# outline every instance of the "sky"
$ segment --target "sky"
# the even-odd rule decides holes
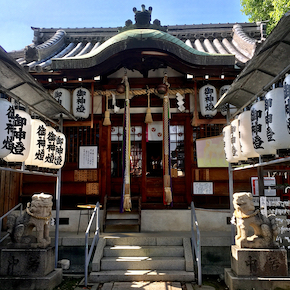
[[[121,1],[107,0],[84,0],[82,1],[70,0],[0,0],[1,13],[0,30],[0,44],[7,52],[15,50],[19,50],[32,43],[33,37],[33,31],[30,27],[51,28],[66,28],[117,27],[124,26],[126,20],[131,19],[135,24],[133,6],[140,10],[143,3],[147,10],[150,5],[153,9],[151,19],[151,23],[156,19],[160,20],[162,25],[172,25],[222,23],[248,22],[247,18],[241,11],[240,0],[159,0],[139,1],[125,0]]]

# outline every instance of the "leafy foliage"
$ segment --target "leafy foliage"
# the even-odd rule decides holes
[[[267,35],[271,32],[276,25],[280,19],[286,12],[290,10],[290,0],[240,0],[241,6],[243,7],[241,11],[246,15],[249,16],[249,21],[257,22],[260,21],[268,21],[267,28]]]

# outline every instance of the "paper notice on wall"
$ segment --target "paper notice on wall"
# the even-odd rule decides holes
[[[79,169],[93,168],[97,168],[98,151],[98,147],[96,146],[80,146],[79,151]]]
[[[276,189],[271,187],[276,186],[276,182],[275,177],[264,177],[264,195],[267,196],[276,196]],[[258,178],[259,177],[251,177],[251,181],[252,191],[253,196],[259,196]]]

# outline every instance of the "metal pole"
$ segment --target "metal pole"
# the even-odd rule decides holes
[[[233,201],[233,196],[234,192],[233,185],[233,172],[231,163],[230,162],[228,167],[229,181],[229,191],[230,209],[231,217],[232,217],[234,212]],[[235,233],[236,235],[235,228],[236,228],[235,225],[231,224],[231,242],[233,246],[235,243]]]
[[[228,167],[229,183],[229,191],[230,209],[231,217],[232,217],[234,212],[233,201],[234,188],[233,187],[233,174],[232,165],[230,162]],[[235,233],[236,235],[235,227],[236,229],[235,225],[231,224],[231,244],[234,245],[235,243]],[[228,104],[227,111],[227,124],[230,124],[230,111],[229,106]]]
[[[60,168],[57,175],[56,184],[56,209],[55,228],[55,268],[57,268],[58,260],[58,250],[59,232],[59,220],[60,202],[60,193],[61,175],[61,170]]]
[[[57,268],[58,260],[58,251],[59,233],[59,220],[60,202],[61,183],[61,169],[59,169],[57,173],[56,186],[56,214],[55,237],[55,268]],[[59,126],[61,133],[63,130],[63,119],[61,114],[60,121],[60,126]]]

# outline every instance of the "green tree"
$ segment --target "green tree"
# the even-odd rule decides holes
[[[267,28],[267,35],[271,32],[276,25],[280,19],[286,12],[290,10],[290,0],[240,0],[241,6],[243,7],[241,11],[246,15],[249,16],[249,21],[257,22],[260,21],[268,21]]]

